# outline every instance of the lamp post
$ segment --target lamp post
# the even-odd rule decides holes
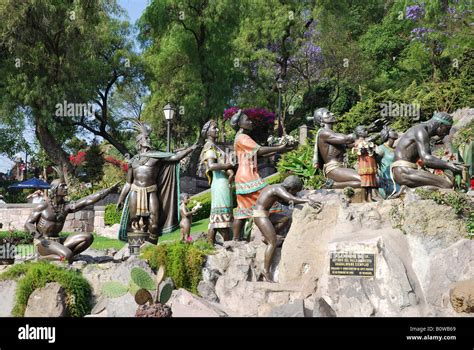
[[[171,143],[170,136],[170,124],[172,119],[173,119],[175,111],[174,110],[173,106],[169,103],[163,108],[164,115],[167,122],[167,152],[170,152],[170,141]]]
[[[280,76],[277,81],[278,97],[278,136],[281,137],[282,135],[281,115],[281,93],[284,85],[284,81]]]

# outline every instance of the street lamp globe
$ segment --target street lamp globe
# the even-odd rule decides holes
[[[173,119],[175,111],[173,107],[169,102],[163,109],[164,114],[167,121],[171,121]]]
[[[277,86],[278,90],[282,90],[284,85],[284,81],[280,76],[277,81]]]

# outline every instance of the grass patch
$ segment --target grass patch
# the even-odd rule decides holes
[[[208,230],[209,218],[205,218],[207,219],[203,219],[193,222],[192,224],[190,233],[192,234],[196,233],[203,232],[207,233]],[[159,242],[165,242],[176,241],[180,240],[181,235],[180,233],[180,229],[178,228],[172,232],[164,235],[160,237]]]
[[[146,260],[152,269],[157,270],[161,265],[165,266],[167,275],[172,278],[174,283],[177,288],[184,288],[195,294],[197,293],[197,287],[202,277],[201,269],[205,261],[205,256],[214,252],[214,247],[204,240],[197,240],[191,243],[184,243],[179,241],[171,242],[165,242],[161,243],[156,246],[149,246],[142,250],[141,258]]]
[[[75,317],[82,317],[90,312],[90,304],[91,288],[88,282],[78,271],[68,270],[56,265],[42,261],[43,262],[17,264],[11,267],[0,275],[0,280],[11,279],[18,281],[16,292],[16,296],[15,305],[12,311],[12,315],[16,317],[23,317],[29,297],[33,291],[44,286],[50,282],[57,282],[66,290],[66,304],[69,315]]]
[[[103,250],[107,249],[112,248],[119,250],[127,243],[124,242],[119,240],[101,236],[94,234],[94,241],[90,248],[98,250]]]

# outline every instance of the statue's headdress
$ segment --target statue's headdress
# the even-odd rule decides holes
[[[440,123],[448,126],[452,126],[453,124],[453,120],[452,116],[445,112],[435,112],[432,117],[431,120],[434,120]]]
[[[236,129],[236,131],[239,127],[239,122],[242,115],[242,109],[239,109],[231,118],[230,125],[231,123],[232,128]]]
[[[146,137],[150,135],[151,130],[149,126],[145,123],[143,123],[138,120],[134,119],[130,119],[131,122],[133,126],[134,130],[138,132],[138,136],[137,134],[136,139],[137,142],[141,140],[144,137]]]
[[[53,166],[54,171],[58,174],[58,178],[53,180],[51,183],[51,188],[49,189],[50,195],[51,198],[55,197],[57,192],[58,187],[62,184],[66,182],[63,170],[61,166]]]
[[[209,129],[212,124],[216,124],[216,121],[212,119],[205,123],[201,131],[201,136],[202,138],[206,138]]]

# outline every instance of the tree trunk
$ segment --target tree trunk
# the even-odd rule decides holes
[[[68,154],[63,150],[54,137],[51,133],[47,126],[43,124],[44,122],[37,116],[35,116],[35,133],[38,140],[50,159],[56,164],[61,166],[66,176],[66,172],[70,174],[74,174],[74,166],[70,163]]]

